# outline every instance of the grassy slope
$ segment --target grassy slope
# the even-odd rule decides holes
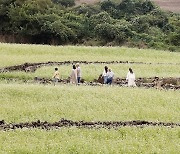
[[[129,88],[109,87],[103,86],[105,87],[74,86],[70,86],[65,85],[57,86],[29,85],[7,84],[1,84],[0,91],[1,95],[0,99],[1,107],[0,117],[10,122],[16,122],[38,120],[56,121],[63,117],[74,120],[133,120],[143,120],[164,121],[168,122],[169,121],[178,122],[180,118],[179,112],[180,108],[179,99],[180,95],[179,91],[158,91],[154,89],[143,89],[135,88],[133,89]]]
[[[0,44],[0,67],[7,66],[24,63],[25,62],[36,62],[57,61],[76,60],[99,61],[106,61],[119,60],[126,61],[148,62],[164,62],[175,63],[180,62],[180,54],[178,53],[173,53],[166,51],[160,51],[148,49],[148,50],[139,49],[135,49],[122,47],[93,47],[71,46],[54,46],[40,45],[36,45],[4,44]]]
[[[160,62],[169,63],[180,63],[180,53],[173,53],[165,51],[134,49],[130,48],[110,47],[85,47],[79,46],[81,47],[67,46],[52,46],[32,45],[0,44],[0,67],[13,65],[20,64],[27,62],[36,62],[59,61],[76,60],[99,61],[111,61],[116,60],[142,62],[152,62],[156,63]],[[154,76],[167,77],[171,76],[175,77],[179,77],[180,71],[180,65],[167,65],[169,64],[157,65],[121,64],[116,64],[112,65],[107,65],[112,68],[117,78],[118,77],[125,77],[129,67],[133,68],[135,72],[137,77],[149,77]],[[54,70],[54,66],[52,67],[45,67],[37,70],[36,73],[28,73],[20,72],[6,73],[0,74],[0,78],[6,78],[29,79],[33,79],[35,76],[51,78]],[[83,77],[87,80],[92,80],[98,77],[102,72],[104,65],[81,65],[83,72]],[[67,78],[69,75],[71,70],[71,66],[61,66],[59,67],[62,78]]]
[[[178,129],[158,128],[122,128],[118,130],[107,130],[101,129],[99,130],[75,129],[63,129],[55,131],[48,131],[34,130],[26,131],[28,130],[19,131],[21,130],[10,132],[0,132],[1,139],[0,140],[0,153],[36,153],[40,154],[49,153],[78,153],[82,154],[86,153],[93,154],[101,153],[106,154],[113,153],[126,153],[130,154],[135,153],[170,153],[175,154],[180,152],[179,144],[180,140],[180,133]]]

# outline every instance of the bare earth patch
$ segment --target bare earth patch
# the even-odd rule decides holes
[[[160,6],[163,10],[166,10],[178,13],[180,13],[180,0],[153,0],[156,4]]]

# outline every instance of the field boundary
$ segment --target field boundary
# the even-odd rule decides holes
[[[42,122],[39,120],[34,122],[16,123],[7,123],[3,120],[0,121],[0,130],[4,131],[11,130],[21,129],[25,128],[27,129],[31,129],[35,128],[48,130],[55,129],[59,129],[64,127],[67,128],[73,127],[80,128],[89,128],[87,129],[97,128],[114,129],[124,127],[147,127],[149,126],[154,127],[170,127],[168,128],[180,127],[180,123],[166,122],[151,122],[142,120],[124,121],[96,121],[98,122],[90,121],[75,121],[64,119],[62,118],[61,120],[56,122],[52,123],[46,121]]]
[[[180,65],[180,63],[157,63],[145,62],[141,62],[125,61],[63,61],[57,62],[49,61],[47,62],[31,63],[25,63],[18,65],[11,66],[0,68],[0,73],[6,72],[17,71],[34,72],[39,68],[43,66],[47,66],[60,65],[69,65],[78,63],[81,64],[87,64],[85,65],[92,64],[137,64],[154,65],[166,65],[164,64],[169,65]]]

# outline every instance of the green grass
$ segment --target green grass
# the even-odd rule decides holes
[[[167,128],[130,128],[121,128],[117,130],[108,130],[102,129],[98,130],[76,129],[75,128],[69,129],[64,129],[51,131],[31,130],[21,130],[6,132],[0,132],[0,149],[1,149],[0,153],[36,153],[40,154],[49,153],[78,153],[82,154],[86,153],[93,154],[101,153],[105,154],[114,153],[112,154],[126,153],[130,154],[135,153],[152,153],[175,154],[180,152],[180,148],[179,144],[180,140],[180,129],[176,128],[171,129]]]
[[[179,122],[180,117],[179,113],[180,107],[179,101],[180,93],[177,91],[158,91],[154,89],[125,88],[111,87],[67,86],[55,86],[6,84],[1,84],[0,89],[1,96],[0,99],[0,104],[1,108],[0,117],[8,122],[25,122],[38,120],[54,122],[64,118],[75,120],[97,121],[118,120],[145,120],[154,121],[175,122]],[[124,127],[126,128],[113,129],[109,130],[103,129],[87,129],[65,128],[58,130],[53,130],[49,131],[34,129],[36,130],[28,130],[26,129],[6,132],[0,131],[0,145],[1,153],[178,153],[180,150],[179,141],[180,143],[180,128],[146,127],[148,128]]]
[[[150,49],[146,50],[142,49],[137,49],[121,47],[94,47],[72,46],[56,46],[38,45],[34,45],[12,44],[2,44],[1,42],[0,47],[0,67],[1,67],[20,64],[27,62],[35,62],[58,61],[76,60],[99,61],[106,61],[119,60],[126,61],[149,62],[158,62],[179,63],[180,61],[180,54],[178,53],[174,53],[166,51],[159,51]]]
[[[9,122],[23,122],[36,120],[41,119],[39,120],[56,121],[65,118],[75,120],[85,120],[89,121],[104,120],[144,120],[172,122],[178,122],[180,118],[180,113],[179,115],[180,108],[179,99],[180,95],[179,91],[159,91],[155,89],[131,88],[108,87],[104,86],[102,87],[98,87],[63,85],[55,86],[31,85],[23,84],[25,85],[13,84],[1,84],[0,91],[1,95],[0,100],[1,110],[0,115],[1,119],[3,119]]]

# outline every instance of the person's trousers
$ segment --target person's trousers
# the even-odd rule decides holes
[[[81,77],[77,77],[78,84],[79,82],[80,84],[80,81]]]
[[[107,80],[107,84],[112,84],[112,79],[114,78],[108,78]]]

